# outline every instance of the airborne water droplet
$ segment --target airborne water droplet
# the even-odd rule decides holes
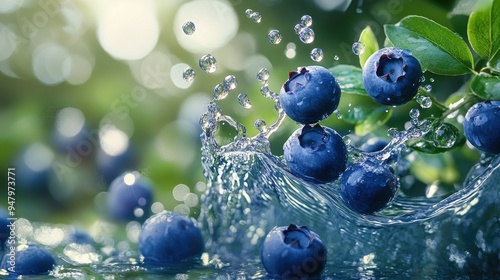
[[[196,28],[195,24],[193,22],[189,21],[187,22],[185,22],[182,27],[183,31],[186,35],[191,35],[195,32]]]
[[[455,144],[457,137],[456,131],[452,129],[451,125],[445,124],[440,124],[434,131],[433,136],[434,144],[438,147],[447,148],[451,148]]]
[[[297,35],[299,34],[302,29],[304,29],[304,26],[301,24],[297,24],[294,26],[294,30]]]
[[[260,23],[262,18],[260,13],[255,11],[251,13],[249,18],[253,20],[256,23]]]
[[[299,38],[303,43],[308,44],[312,43],[314,40],[315,36],[314,31],[310,28],[306,27],[302,29],[301,29],[299,33],[298,34]]]
[[[361,42],[354,42],[352,46],[352,50],[355,55],[360,55],[364,53],[365,49],[365,45]]]
[[[427,92],[431,92],[432,90],[432,85],[428,84],[424,86],[424,90]]]
[[[339,60],[339,56],[337,55],[335,55],[334,58],[334,60],[338,61]]]
[[[282,38],[282,36],[279,30],[273,29],[274,30],[270,30],[268,34],[268,38],[271,44],[279,44],[281,42]]]
[[[259,70],[257,74],[257,80],[263,83],[267,82],[270,76],[270,73],[268,69],[267,68],[263,68]]]
[[[216,71],[217,67],[217,63],[216,58],[209,54],[206,54],[199,59],[199,63],[200,69],[207,73],[212,73]]]
[[[216,100],[221,100],[227,97],[229,93],[228,89],[225,87],[223,83],[219,83],[214,87],[213,94],[213,98]]]
[[[320,48],[315,48],[311,50],[310,55],[311,59],[316,62],[320,62],[323,58],[323,50]]]
[[[261,119],[257,119],[254,124],[254,126],[259,132],[264,133],[267,131],[267,125],[265,121]]]
[[[183,78],[186,82],[190,82],[194,80],[196,73],[194,69],[190,67],[189,67],[183,71]]]
[[[418,109],[414,108],[410,110],[409,114],[410,118],[415,119],[413,118],[418,118],[420,114],[420,111]]]
[[[225,77],[224,82],[224,87],[228,90],[232,90],[236,88],[238,83],[236,77],[233,75],[229,75]]]
[[[237,99],[240,105],[247,109],[251,108],[252,106],[252,105],[249,98],[247,94],[243,93],[239,93],[237,97]]]
[[[250,18],[253,12],[253,10],[251,9],[246,9],[245,12],[245,14],[247,18]]]
[[[432,101],[430,97],[423,95],[419,95],[416,97],[416,101],[422,108],[426,109],[431,107],[432,105]]]
[[[309,15],[303,15],[301,18],[301,25],[304,27],[310,27],[312,24],[312,17]]]

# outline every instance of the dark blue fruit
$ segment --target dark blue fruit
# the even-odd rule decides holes
[[[362,162],[355,163],[348,167],[341,177],[340,182],[340,193],[343,200],[348,207],[357,212],[364,214],[369,214],[382,209],[392,200],[399,186],[399,182],[392,168],[388,165],[367,160]]]
[[[327,249],[325,245],[318,235],[310,230],[305,226],[298,226],[291,224],[288,226],[276,227],[268,233],[262,245],[261,252],[261,260],[265,269],[270,276],[282,279],[299,279],[315,277],[319,277],[325,266],[327,261]]]
[[[152,216],[143,224],[138,243],[140,252],[144,258],[144,262],[148,264],[157,265],[173,263],[200,256],[204,249],[204,240],[201,231],[190,218],[171,212],[163,211]]]
[[[347,150],[344,142],[342,138],[337,132],[332,129],[318,125],[312,126],[306,125],[294,132],[284,144],[284,159],[291,172],[297,176],[322,182],[328,182],[336,180],[345,169],[347,160]]]
[[[128,221],[137,220],[142,221],[146,219],[149,215],[153,197],[153,187],[150,181],[143,177],[137,172],[126,172],[114,180],[111,184],[108,193],[107,201],[108,209],[112,217],[118,220],[127,222]]]
[[[477,103],[470,108],[466,114],[464,124],[464,132],[467,139],[471,144],[481,151],[493,154],[500,154],[500,101],[485,101]]]
[[[289,78],[284,84],[281,89],[279,97],[280,104],[287,115],[293,120],[302,124],[313,124],[330,116],[337,107],[339,103],[341,94],[341,90],[335,78],[328,69],[319,66],[300,67],[297,72],[289,72]]]
[[[409,50],[404,50],[400,48],[392,47],[387,47],[379,50],[371,55],[366,62],[363,69],[363,80],[364,86],[368,94],[377,102],[386,105],[401,105],[406,103],[412,99],[417,93],[421,83],[422,70],[419,61],[413,56]]]
[[[0,267],[8,272],[12,275],[31,275],[46,274],[53,269],[56,264],[56,261],[48,251],[33,244],[26,244],[17,246],[14,258],[9,251],[5,254],[1,262]]]
[[[383,149],[387,146],[389,142],[387,139],[378,137],[374,137],[369,139],[360,146],[360,150],[370,153],[375,152],[381,151]]]

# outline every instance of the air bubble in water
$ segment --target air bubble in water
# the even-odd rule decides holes
[[[310,27],[312,24],[312,17],[309,15],[303,15],[301,18],[301,25],[304,27]]]
[[[267,68],[263,68],[259,70],[257,74],[257,80],[263,83],[267,82],[270,76],[270,73],[268,69]]]
[[[320,62],[323,58],[323,50],[320,48],[315,48],[311,50],[310,55],[311,59],[316,62]]]
[[[189,67],[183,71],[183,78],[186,82],[190,82],[194,80],[196,73],[194,69],[190,67]]]
[[[281,42],[282,38],[282,36],[279,30],[273,29],[274,30],[270,30],[268,34],[268,38],[271,44],[279,44]]]
[[[212,73],[216,71],[217,67],[217,63],[216,58],[209,54],[206,54],[199,59],[199,63],[200,69],[207,73]]]
[[[298,34],[299,38],[303,43],[308,44],[312,43],[314,40],[315,36],[314,31],[310,28],[306,27],[302,29],[301,29]]]
[[[257,119],[254,124],[254,126],[259,132],[264,133],[267,131],[267,125],[265,121],[261,119]]]
[[[216,100],[221,100],[227,97],[229,93],[228,89],[225,87],[223,83],[219,83],[214,87],[213,94],[213,98]]]
[[[230,75],[226,76],[223,83],[225,88],[228,90],[232,90],[236,88],[238,83],[236,77],[233,75]]]
[[[431,107],[432,105],[432,101],[430,97],[423,95],[419,95],[416,97],[416,101],[422,108],[426,109]]]
[[[365,49],[365,45],[361,42],[354,42],[352,46],[352,50],[355,55],[360,55],[364,53]]]
[[[183,31],[186,35],[191,35],[195,32],[196,28],[195,24],[193,22],[189,21],[187,22],[185,22],[182,27]]]
[[[240,105],[247,109],[251,108],[252,106],[252,105],[249,98],[247,94],[243,93],[239,93],[237,97],[237,99]]]

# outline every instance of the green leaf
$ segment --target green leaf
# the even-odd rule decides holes
[[[358,94],[367,95],[363,84],[362,75],[362,69],[351,65],[338,65],[330,69],[330,72],[335,76],[343,93],[352,94]]]
[[[472,80],[471,84],[471,88],[474,94],[484,99],[489,100],[500,100],[500,77],[498,76],[476,75]]]
[[[379,49],[379,45],[377,41],[377,39],[373,31],[370,26],[367,26],[361,33],[358,41],[364,44],[364,49],[363,53],[359,55],[359,60],[361,68],[363,68],[366,61],[371,55]]]
[[[393,110],[391,107],[382,107],[377,108],[370,113],[363,122],[360,123],[355,126],[355,133],[361,136],[365,135],[371,132],[385,124],[390,118],[392,114]]]
[[[467,33],[472,47],[482,58],[491,58],[500,50],[500,0],[496,0],[488,5],[482,5],[471,14],[468,22]]]
[[[418,58],[423,68],[431,72],[442,75],[458,75],[470,73],[473,70],[474,62],[472,54],[466,43],[456,34],[447,28],[429,19],[419,16],[407,16],[395,25],[384,25],[386,35],[395,46],[402,48],[411,50],[414,56]]]

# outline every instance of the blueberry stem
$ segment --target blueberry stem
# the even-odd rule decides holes
[[[467,94],[467,95],[456,102],[451,104],[448,106],[448,110],[445,112],[443,114],[440,118],[440,119],[444,119],[449,115],[453,113],[461,108],[467,104],[472,102],[475,103],[479,100],[478,99],[475,95],[471,94]]]

